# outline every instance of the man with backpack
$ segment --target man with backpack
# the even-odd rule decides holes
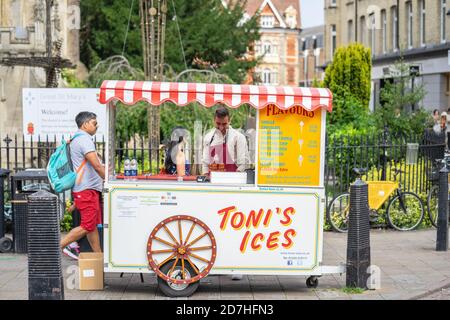
[[[80,226],[73,229],[61,241],[60,246],[64,254],[77,259],[77,254],[70,244],[86,236],[93,251],[96,252],[101,252],[100,240],[97,225],[102,223],[102,217],[101,194],[103,187],[103,181],[105,177],[105,169],[100,160],[97,153],[95,144],[92,138],[98,130],[97,115],[91,112],[82,112],[77,115],[75,120],[79,129],[70,142],[70,157],[76,177],[75,183],[72,189],[72,193],[75,206],[80,213],[81,218],[81,222]]]

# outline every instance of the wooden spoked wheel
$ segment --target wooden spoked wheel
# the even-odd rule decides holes
[[[177,215],[166,219],[161,222],[154,228],[149,237],[147,247],[147,255],[149,264],[153,271],[162,279],[172,284],[179,285],[188,285],[198,281],[208,275],[216,259],[217,250],[215,237],[207,225],[200,220],[190,216]],[[170,268],[166,267],[169,263]]]

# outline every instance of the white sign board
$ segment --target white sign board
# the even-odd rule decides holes
[[[23,130],[26,141],[30,141],[32,136],[33,141],[37,141],[39,134],[41,141],[45,140],[48,134],[49,141],[53,141],[55,138],[58,143],[63,137],[67,138],[78,130],[75,120],[76,115],[83,111],[87,111],[94,112],[97,116],[97,120],[99,124],[99,128],[96,135],[97,140],[100,142],[105,134],[106,124],[106,107],[98,102],[98,97],[99,89],[66,89],[61,88],[53,89],[31,88],[23,88]]]
[[[112,188],[109,193],[108,210],[105,215],[108,226],[105,252],[110,268],[125,268],[148,269],[147,244],[151,232],[162,220],[179,215],[189,216],[199,219],[209,227],[216,240],[217,248],[217,257],[211,273],[222,274],[237,272],[244,274],[285,274],[298,275],[307,274],[319,267],[321,261],[323,210],[320,200],[323,190],[303,189],[301,193],[295,192],[227,190],[187,189],[168,190],[136,188]],[[180,233],[177,222],[165,224],[176,238]],[[183,222],[181,234],[187,235],[192,223],[188,220]],[[165,229],[155,236],[170,242],[170,239]],[[209,240],[205,236],[197,246],[207,246]],[[190,239],[195,239],[202,231],[194,231]],[[165,259],[161,256],[156,258],[159,262]],[[154,249],[167,249],[162,246]]]

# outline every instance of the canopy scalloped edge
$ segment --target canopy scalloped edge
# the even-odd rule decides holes
[[[167,102],[171,102],[181,107],[195,102],[205,107],[211,107],[217,104],[223,104],[231,108],[236,108],[246,104],[260,110],[270,105],[274,105],[283,111],[299,105],[310,112],[324,107],[328,112],[332,112],[332,94],[330,90],[321,88],[309,88],[239,85],[217,84],[187,83],[152,82],[126,81],[104,81],[100,89],[99,103],[106,104],[112,101],[119,101],[126,105],[133,105],[141,101],[145,101],[152,105],[157,106]]]

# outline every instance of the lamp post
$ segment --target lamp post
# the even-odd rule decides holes
[[[307,87],[308,85],[308,57],[309,53],[307,49],[306,43],[306,39],[304,38],[302,38],[302,48],[304,55],[304,71],[305,75],[304,80],[305,78],[305,82],[304,86]]]

